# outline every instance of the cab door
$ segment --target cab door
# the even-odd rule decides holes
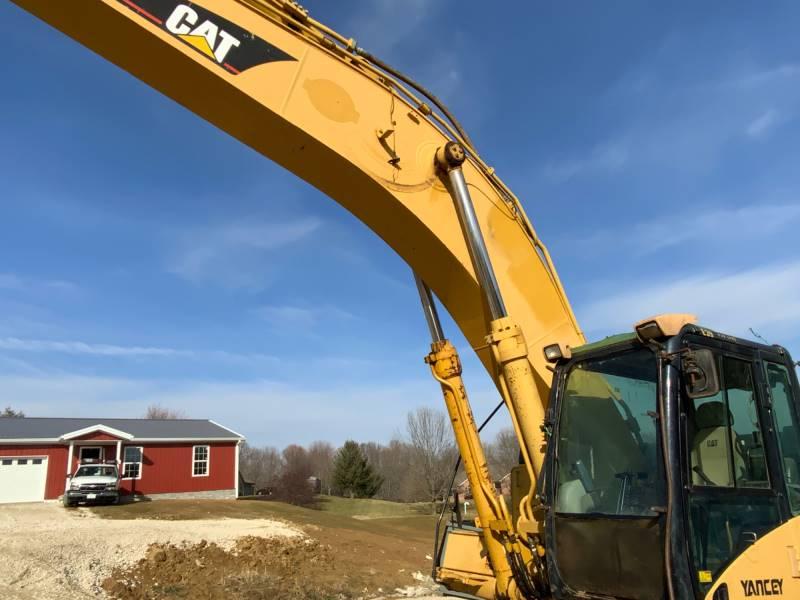
[[[780,471],[783,479],[781,490],[786,498],[785,511],[789,517],[800,515],[800,417],[797,386],[793,371],[787,362],[785,355],[762,351],[759,356],[760,360],[761,386],[766,406],[768,438],[772,440],[775,447],[775,464],[773,470]]]
[[[739,347],[712,347],[719,378],[719,390],[714,396],[692,399],[683,390],[681,397],[681,419],[684,450],[683,469],[685,482],[688,547],[697,598],[703,598],[728,565],[752,544],[782,522],[782,495],[777,491],[782,483],[781,473],[773,473],[776,452],[764,394],[760,389],[761,374],[755,352]]]

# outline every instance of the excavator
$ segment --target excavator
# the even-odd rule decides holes
[[[347,38],[313,19],[300,4],[287,0],[11,0],[24,9],[318,188],[352,213],[400,255],[413,271],[433,345],[424,360],[441,388],[478,515],[472,522],[455,517],[446,527],[435,556],[435,577],[452,597],[512,600],[532,599],[737,600],[763,596],[800,599],[800,441],[798,380],[792,359],[784,348],[751,342],[702,327],[691,314],[667,314],[641,320],[627,332],[587,345],[550,257],[517,198],[480,154],[461,124],[433,94]],[[442,330],[437,303],[448,311],[496,385],[520,442],[520,465],[513,470],[509,502],[493,486],[463,381],[459,355]]]

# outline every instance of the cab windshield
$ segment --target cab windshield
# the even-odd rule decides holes
[[[94,477],[98,476],[109,477],[117,477],[117,471],[115,466],[99,466],[94,465],[90,466],[82,466],[76,471],[75,477]]]
[[[556,512],[564,514],[594,514],[628,516],[654,516],[653,507],[664,506],[663,472],[657,423],[657,362],[654,353],[645,347],[609,356],[576,362],[569,372],[565,384],[558,433]]]

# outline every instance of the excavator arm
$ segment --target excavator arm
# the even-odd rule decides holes
[[[199,3],[175,0],[12,0],[22,7],[321,190],[366,224],[407,262],[418,278],[424,305],[432,306],[431,289],[452,316],[507,401],[533,481],[537,474],[544,443],[540,431],[551,378],[541,349],[551,344],[580,345],[584,340],[550,259],[518,200],[479,155],[464,130],[441,103],[423,88],[312,18],[297,4],[284,0],[204,0]],[[537,531],[530,512],[532,488],[527,496],[528,513],[514,522],[492,489],[485,489],[481,526],[499,597],[520,597],[513,575],[537,553],[532,543],[519,544]],[[488,472],[460,377],[460,364],[453,348],[442,336],[435,336],[428,360],[435,378],[440,382],[473,490],[486,488]],[[487,268],[502,312],[487,291]],[[434,332],[438,320],[433,309],[428,318]],[[458,200],[472,212],[466,222]]]

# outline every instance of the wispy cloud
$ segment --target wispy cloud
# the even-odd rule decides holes
[[[800,64],[794,63],[785,63],[777,66],[764,68],[748,69],[742,73],[725,80],[731,87],[746,88],[760,87],[776,83],[782,83],[800,77]]]
[[[32,277],[25,277],[12,273],[0,273],[0,290],[27,292],[74,292],[79,290],[80,286],[73,282],[57,279],[40,279]]]
[[[237,362],[278,362],[277,358],[263,354],[245,354],[216,350],[210,351],[187,350],[168,347],[154,347],[88,343],[83,341],[67,341],[32,339],[24,339],[13,337],[0,338],[0,349],[13,352],[38,353],[53,353],[125,359],[140,358],[168,358],[202,360],[221,360]]]
[[[591,301],[577,308],[578,317],[588,332],[629,330],[634,322],[649,315],[667,312],[687,312],[697,314],[702,324],[736,335],[749,337],[748,328],[753,327],[777,341],[791,331],[800,332],[800,261],[781,264],[774,264],[739,272],[712,272],[675,279],[662,283],[653,283],[652,278],[648,278],[646,287],[640,281],[615,286],[616,292],[604,298]]]
[[[629,160],[629,153],[625,144],[621,142],[610,142],[596,146],[587,156],[551,162],[545,165],[543,172],[546,177],[555,183],[562,183],[582,175],[595,175],[603,173],[612,173],[623,169]]]
[[[769,131],[773,129],[779,122],[779,113],[777,110],[770,108],[762,113],[747,126],[746,133],[749,137],[756,139],[761,139],[767,135]]]
[[[753,240],[766,240],[770,236],[794,227],[800,223],[800,202],[792,204],[774,204],[750,205],[737,208],[709,208],[686,214],[664,216],[626,226],[625,236],[620,236],[618,229],[598,231],[586,238],[574,242],[575,247],[600,253],[605,249],[619,252],[621,247],[635,255],[646,255],[668,248],[690,243],[708,246],[717,243],[730,244],[731,232],[735,232],[736,240],[740,243]]]
[[[275,328],[300,328],[308,331],[323,322],[340,321],[351,321],[356,319],[355,315],[348,311],[334,306],[311,307],[291,305],[268,305],[254,309],[253,313]]]
[[[37,352],[52,352],[98,356],[125,357],[149,356],[156,357],[179,356],[190,356],[194,353],[169,348],[130,346],[123,346],[103,344],[93,344],[77,341],[64,341],[21,339],[12,337],[0,338],[0,349],[16,351]]]
[[[0,372],[8,374],[37,375],[45,375],[45,371],[30,363],[21,359],[0,354]]]
[[[270,278],[270,262],[265,256],[270,252],[303,240],[322,227],[322,221],[314,216],[276,223],[236,223],[195,229],[181,233],[178,237],[177,247],[170,258],[167,267],[169,271],[195,284],[208,283],[234,289],[246,289],[257,290],[265,288]]]
[[[717,165],[725,149],[744,140],[763,140],[778,127],[792,119],[800,102],[800,64],[789,64],[760,68],[749,65],[732,69],[716,64],[717,71],[724,73],[715,79],[699,78],[693,81],[675,81],[659,72],[650,61],[626,75],[609,89],[605,102],[615,105],[615,116],[624,108],[625,119],[599,135],[596,147],[587,155],[580,155],[545,164],[540,170],[544,177],[558,184],[577,178],[620,172],[622,167],[639,168],[649,166],[663,171],[704,172]]]

